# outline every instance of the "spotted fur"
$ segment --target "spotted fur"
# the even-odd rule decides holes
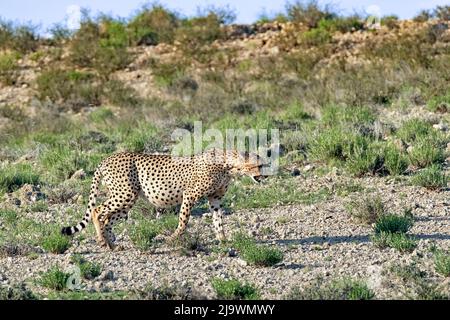
[[[115,238],[111,227],[121,219],[127,218],[127,214],[137,200],[138,196],[142,195],[159,210],[181,204],[178,227],[170,239],[176,238],[185,231],[193,207],[202,197],[207,197],[213,217],[213,222],[218,240],[225,240],[222,218],[222,208],[221,201],[226,192],[232,177],[236,175],[248,175],[258,182],[263,178],[261,171],[263,165],[260,158],[256,155],[229,150],[222,150],[214,149],[204,153],[189,157],[174,157],[170,155],[151,155],[135,153],[122,153],[113,155],[103,160],[95,173],[90,193],[88,207],[84,217],[77,226],[62,228],[62,234],[71,235],[84,229],[91,219],[94,223],[98,241],[112,249]],[[109,192],[109,197],[101,206],[96,207],[96,202],[102,177],[105,185]]]

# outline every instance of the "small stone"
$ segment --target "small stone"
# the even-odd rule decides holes
[[[228,251],[228,256],[231,257],[236,257],[237,255],[237,253],[235,249],[231,248],[229,248]]]
[[[85,171],[83,170],[85,169],[81,169],[77,171],[71,176],[71,178],[69,179],[76,180],[80,180],[85,179],[86,175]]]
[[[239,265],[243,266],[247,266],[248,264],[245,260],[239,259],[237,261]]]
[[[314,169],[314,165],[310,164],[307,165],[302,169],[306,172],[308,172]]]
[[[110,270],[106,271],[102,272],[102,273],[100,277],[103,280],[114,280],[114,275],[113,271]]]

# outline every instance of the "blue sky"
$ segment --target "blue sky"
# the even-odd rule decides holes
[[[17,0],[0,0],[0,18],[24,22],[31,21],[36,24],[40,24],[44,29],[54,23],[67,21],[71,16],[73,22],[77,19],[76,9],[80,7],[90,8],[93,13],[100,11],[123,17],[129,17],[146,1],[138,0]],[[218,0],[214,1],[206,0],[192,0],[188,1],[178,0],[162,0],[158,2],[185,15],[192,15],[196,13],[197,8],[213,4],[217,6],[228,5],[237,12],[237,23],[248,23],[256,20],[263,10],[269,13],[283,11],[286,0]],[[344,13],[351,13],[355,10],[362,13],[370,6],[375,6],[382,15],[395,14],[402,18],[411,18],[422,9],[434,8],[438,5],[449,4],[450,0],[429,0],[425,1],[411,0],[406,1],[380,0],[333,0],[329,1],[319,1],[319,3],[333,3]]]

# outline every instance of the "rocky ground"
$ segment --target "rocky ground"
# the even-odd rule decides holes
[[[225,227],[229,234],[240,229],[251,233],[259,242],[277,245],[284,253],[284,261],[272,267],[256,267],[248,265],[238,255],[215,251],[212,229],[208,220],[201,212],[193,216],[189,230],[190,234],[199,235],[200,248],[184,255],[175,247],[162,244],[152,252],[141,252],[134,249],[128,237],[126,224],[118,237],[118,242],[123,246],[122,250],[112,252],[99,248],[95,242],[92,228],[84,238],[75,237],[71,248],[64,254],[59,255],[44,253],[32,257],[22,256],[0,258],[0,279],[3,284],[11,284],[25,281],[37,292],[45,293],[45,289],[35,285],[32,280],[41,272],[56,264],[67,270],[71,268],[70,258],[73,253],[81,253],[86,259],[100,263],[103,271],[100,277],[91,281],[83,280],[83,285],[87,291],[109,291],[120,290],[129,291],[142,289],[149,283],[156,287],[165,285],[189,288],[196,297],[216,298],[210,282],[213,277],[234,278],[251,283],[258,287],[264,299],[281,299],[295,286],[304,287],[321,277],[326,280],[347,277],[364,279],[375,292],[378,299],[405,298],[405,292],[398,288],[395,279],[385,272],[393,265],[403,265],[416,261],[421,268],[433,277],[439,277],[435,273],[430,249],[433,243],[442,249],[450,246],[450,210],[447,191],[432,192],[422,188],[403,185],[385,178],[363,178],[350,181],[359,185],[361,190],[345,195],[334,193],[330,199],[310,205],[293,205],[238,211],[226,216]],[[412,253],[402,253],[394,249],[378,249],[370,241],[371,227],[359,225],[351,219],[345,208],[346,203],[369,192],[374,192],[382,197],[390,212],[401,212],[406,208],[411,208],[415,218],[415,223],[410,233],[418,239],[418,245]],[[350,179],[334,174],[323,177],[311,176],[307,178],[300,176],[296,178],[299,186],[307,188],[328,187],[332,192],[338,186],[348,183]],[[66,221],[62,211],[53,212],[52,221]],[[450,290],[448,279],[440,283],[446,291]]]

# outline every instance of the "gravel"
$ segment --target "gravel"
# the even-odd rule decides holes
[[[94,280],[82,280],[87,291],[135,290],[144,289],[148,283],[158,288],[163,285],[176,286],[188,286],[206,298],[216,298],[210,282],[215,276],[226,279],[235,278],[254,284],[265,299],[282,299],[293,286],[305,287],[317,278],[332,279],[348,276],[364,279],[375,292],[377,298],[401,298],[401,293],[392,289],[391,280],[385,279],[382,271],[394,264],[420,261],[421,267],[435,277],[430,250],[432,243],[444,248],[450,248],[450,211],[447,191],[433,192],[417,187],[395,184],[387,178],[371,178],[351,179],[341,176],[333,175],[325,177],[311,177],[297,180],[300,185],[320,185],[332,188],[334,184],[353,182],[362,185],[365,191],[353,193],[345,197],[334,196],[329,200],[309,205],[291,205],[268,208],[237,211],[225,217],[225,227],[229,235],[237,230],[238,226],[249,233],[253,233],[258,242],[276,245],[284,252],[284,261],[272,267],[253,267],[240,258],[238,252],[232,248],[222,254],[210,250],[195,252],[189,255],[183,254],[176,248],[163,244],[151,252],[141,252],[135,249],[127,235],[127,225],[118,236],[118,242],[123,248],[119,251],[111,252],[98,247],[92,233],[84,234],[86,239],[74,241],[72,247],[64,254],[59,255],[44,253],[32,257],[18,256],[0,258],[0,283],[28,282],[38,293],[46,290],[32,284],[32,279],[56,264],[67,270],[71,268],[70,255],[81,252],[85,259],[99,263],[102,267],[102,274]],[[418,247],[412,253],[401,253],[393,249],[377,249],[370,241],[371,227],[359,225],[352,221],[345,209],[345,204],[354,198],[358,198],[371,190],[380,195],[391,212],[401,212],[406,208],[412,208],[416,221],[411,231],[418,239]],[[209,248],[214,247],[213,227],[200,215],[194,215],[189,226],[189,233],[200,232],[202,244]],[[44,221],[64,221],[63,210],[51,210],[51,215],[34,214]],[[267,227],[272,230],[268,234]]]

